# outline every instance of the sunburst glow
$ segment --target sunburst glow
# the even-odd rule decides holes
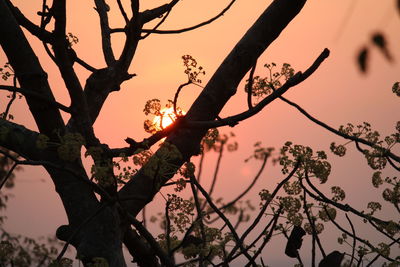
[[[177,118],[176,114],[174,112],[173,106],[168,108],[164,108],[160,111],[161,115],[159,116],[154,117],[153,122],[155,128],[157,128],[157,130],[161,130],[167,127],[173,123]],[[184,115],[186,112],[178,108],[176,112],[180,115]]]

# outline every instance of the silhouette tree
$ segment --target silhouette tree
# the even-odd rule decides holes
[[[373,256],[367,260],[370,266],[380,257],[394,265],[400,261],[390,250],[391,246],[399,245],[399,220],[400,182],[396,177],[383,179],[380,171],[388,165],[399,171],[400,157],[393,152],[393,147],[400,142],[400,123],[397,123],[396,131],[382,140],[368,123],[356,126],[349,124],[337,130],[318,120],[295,103],[283,97],[284,93],[311,76],[329,55],[329,50],[325,49],[304,72],[297,72],[287,63],[277,70],[275,63],[265,65],[271,75],[266,77],[254,76],[257,59],[279,35],[304,6],[306,0],[276,0],[271,3],[226,57],[185,115],[178,107],[179,92],[187,85],[200,83],[204,70],[190,54],[183,56],[188,81],[179,87],[172,101],[166,105],[173,110],[172,115],[164,114],[159,99],[148,100],[144,113],[161,117],[170,115],[176,120],[170,126],[157,125],[151,120],[145,121],[145,129],[152,134],[140,142],[128,137],[124,148],[111,148],[97,139],[93,126],[109,94],[119,90],[123,83],[136,75],[128,72],[140,41],[152,34],[169,34],[190,31],[206,25],[221,17],[234,4],[233,0],[216,16],[195,26],[177,30],[160,30],[159,28],[180,0],[175,0],[152,9],[141,11],[138,0],[130,0],[131,17],[128,16],[122,1],[116,0],[125,24],[122,28],[111,28],[108,21],[109,7],[104,0],[94,0],[100,20],[103,56],[107,65],[99,70],[84,62],[72,47],[79,39],[66,31],[66,0],[54,0],[50,6],[44,1],[40,16],[40,25],[36,25],[21,13],[10,0],[0,0],[0,43],[9,63],[1,70],[5,80],[12,77],[12,85],[0,85],[0,89],[11,92],[9,104],[0,121],[0,151],[4,164],[1,185],[6,184],[18,165],[38,165],[44,167],[53,181],[68,218],[68,225],[59,226],[56,237],[66,243],[55,259],[53,251],[39,253],[43,260],[30,258],[19,265],[35,263],[66,267],[72,263],[63,258],[67,245],[72,245],[85,266],[126,266],[122,250],[123,244],[139,266],[214,265],[227,266],[239,257],[243,257],[249,266],[264,265],[261,252],[275,234],[281,233],[289,239],[285,253],[303,263],[298,250],[305,232],[312,236],[312,263],[315,267],[317,246],[322,256],[321,266],[340,266],[346,253],[336,251],[326,253],[319,235],[324,228],[324,222],[332,222],[343,234],[340,242],[352,241],[348,265],[361,264],[368,253]],[[199,181],[200,176],[191,160],[192,156],[203,155],[207,150],[215,150],[222,156],[224,149],[235,150],[235,145],[228,142],[229,136],[218,134],[217,127],[234,126],[256,114],[276,99],[280,99],[296,108],[313,122],[356,145],[371,167],[377,170],[373,178],[374,186],[387,185],[382,198],[392,205],[397,214],[390,218],[378,218],[373,214],[382,207],[379,202],[369,202],[370,212],[360,211],[343,202],[346,193],[338,186],[332,187],[332,196],[327,196],[315,186],[315,182],[326,183],[331,167],[325,152],[287,142],[282,148],[276,161],[282,166],[283,179],[274,189],[260,191],[261,207],[243,233],[238,233],[238,225],[249,220],[248,211],[254,209],[250,204],[240,206],[240,202],[257,180],[273,150],[257,144],[252,158],[263,161],[259,173],[251,184],[236,199],[224,204],[211,197],[213,189],[205,190]],[[167,194],[165,212],[160,219],[165,233],[155,238],[136,217],[163,187],[172,183],[179,192],[189,185],[193,196],[185,200],[177,194]],[[46,74],[21,28],[39,39],[58,68],[70,98],[70,105],[66,106],[56,101]],[[239,82],[250,72],[246,86],[248,109],[241,113],[224,118],[218,114],[236,92]],[[37,126],[38,133],[14,122],[8,108],[17,96],[24,96]],[[387,237],[388,243],[373,244],[357,232],[347,214],[364,221]],[[1,244],[0,257],[2,264],[11,266],[24,257],[17,253],[17,244],[5,235]],[[125,33],[125,41],[121,53],[117,56],[111,42],[111,34]],[[83,85],[79,79],[75,70],[76,63],[91,72]],[[94,163],[89,174],[83,167],[81,148]],[[347,230],[336,219],[338,212],[345,212],[352,230]],[[332,143],[331,151],[339,156],[345,156],[346,145]],[[149,149],[166,137],[154,153]],[[222,227],[213,227],[213,220],[222,220]],[[150,30],[145,26],[158,19],[158,23]],[[248,234],[257,232],[257,236],[250,243]],[[374,38],[375,45],[382,45],[382,39]],[[69,114],[69,120],[62,119],[61,112]],[[238,218],[235,226],[229,214]],[[398,82],[392,89],[398,94]],[[132,157],[134,167],[127,162]],[[183,254],[181,258],[174,257],[178,253]],[[54,30],[47,30],[53,24]]]

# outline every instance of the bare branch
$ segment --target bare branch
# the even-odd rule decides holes
[[[354,226],[346,212],[345,216],[349,223],[350,224],[353,236],[352,252],[351,259],[349,265],[350,266],[352,266],[353,261],[355,257],[356,241],[355,235],[356,237],[356,235]]]
[[[30,33],[38,38],[43,42],[47,43],[51,43],[53,40],[53,34],[40,27],[32,22],[23,15],[23,13],[8,0],[6,0],[6,5],[7,3],[8,7],[13,14],[18,23],[30,32]]]
[[[108,19],[108,15],[107,13],[109,8],[105,1],[103,0],[95,0],[96,10],[98,12],[100,20],[101,31],[102,39],[102,43],[103,53],[106,63],[108,66],[112,65],[115,61],[115,59],[111,44],[110,30],[109,25]]]
[[[291,179],[296,172],[299,167],[300,167],[301,163],[300,159],[299,158],[293,169],[288,175],[285,179],[284,179],[276,186],[269,199],[264,203],[257,216],[254,220],[253,222],[246,230],[240,238],[240,242],[242,242],[243,243],[245,239],[256,226],[257,226],[261,219],[264,215],[266,210],[271,202],[275,197],[283,185],[290,179]],[[227,261],[230,262],[234,257],[234,253],[237,251],[238,247],[237,244],[231,251],[227,257]]]
[[[8,59],[13,69],[21,87],[28,88],[36,93],[53,101],[55,100],[47,80],[47,75],[43,70],[36,56],[24,35],[5,2],[3,0],[0,4],[0,44]],[[65,127],[59,110],[48,104],[44,104],[43,102],[31,97],[27,97],[27,102],[36,123],[40,131],[50,136],[54,134],[54,130],[58,129],[62,130]]]
[[[270,240],[277,224],[279,217],[279,213],[281,209],[282,208],[280,208],[277,213],[277,215],[274,215],[273,219],[271,220],[272,224],[271,228],[267,235],[264,238],[263,243],[262,243],[254,254],[252,258],[254,260],[259,256],[266,245]],[[247,263],[245,267],[250,266],[250,263]],[[267,231],[265,230],[263,233],[264,233]]]
[[[334,218],[333,219],[327,210],[325,206],[324,208],[326,213],[332,223],[341,231],[349,236],[350,236],[362,243],[369,247],[371,250],[379,254],[379,255],[392,262],[395,261],[395,260],[379,252],[379,249],[375,248],[368,240],[365,240],[355,235],[354,235],[342,227],[336,222]]]
[[[323,122],[318,120],[307,112],[305,110],[295,103],[281,96],[280,95],[280,99],[299,110],[302,114],[312,121],[318,125],[319,125],[331,132],[346,139],[364,144],[376,149],[380,151],[382,151],[383,155],[389,157],[395,161],[400,163],[400,157],[394,154],[389,150],[383,148],[373,143],[361,138],[359,138],[355,136],[350,136],[335,129],[329,126]]]
[[[193,30],[201,27],[211,23],[219,18],[225,14],[233,4],[236,0],[232,0],[228,5],[227,7],[222,10],[219,14],[212,18],[208,20],[193,26],[181,29],[175,30],[165,30],[147,29],[143,29],[142,32],[147,33],[166,34],[176,34],[185,32]]]
[[[247,86],[247,102],[249,110],[253,108],[252,99],[252,91],[254,79],[254,73],[256,68],[257,62],[258,61],[256,61],[250,71],[249,78]]]
[[[17,94],[17,93],[18,92],[14,91],[13,90],[11,98],[8,103],[6,107],[6,109],[4,113],[3,114],[3,119],[7,119],[7,117],[9,113],[11,107],[16,98]],[[13,75],[13,87],[16,87],[17,85],[17,79],[15,75]],[[0,86],[1,88],[1,84]]]
[[[172,0],[169,4],[165,4],[159,7],[149,10],[142,12],[143,22],[144,24],[153,20],[160,17],[161,16],[165,13],[170,12],[172,9],[180,0]]]
[[[215,205],[212,200],[208,194],[196,180],[193,176],[191,179],[192,182],[198,189],[203,195],[212,209],[218,214],[228,227],[230,230],[234,238],[236,245],[251,263],[254,266],[256,266],[255,262],[245,249],[243,244],[243,240],[239,238],[239,237],[236,231],[230,222],[222,212]]]
[[[128,16],[127,15],[121,2],[121,0],[117,0],[117,3],[122,16],[123,16],[124,19],[126,24],[130,23],[129,22]]]
[[[311,227],[312,231],[313,238],[315,239],[317,243],[323,257],[324,259],[326,256],[326,254],[323,248],[320,240],[317,233],[315,225],[315,220],[311,215],[309,210],[307,206],[306,191],[303,191],[303,208]],[[313,253],[313,259],[315,259],[315,253]]]
[[[308,176],[307,172],[305,172],[305,179],[310,188],[316,192],[318,196],[317,196],[308,190],[303,184],[301,180],[300,180],[302,187],[307,193],[309,195],[313,198],[336,207],[342,210],[342,211],[349,212],[349,211],[358,216],[367,220],[371,220],[375,222],[383,225],[387,225],[391,223],[395,223],[393,224],[399,229],[400,229],[400,225],[391,221],[385,221],[375,217],[374,216],[365,214],[353,208],[347,204],[343,204],[333,201],[325,196],[321,191],[312,184]]]
[[[255,106],[253,108],[239,114],[225,118],[215,121],[189,121],[185,122],[187,127],[200,128],[211,128],[225,126],[227,125],[232,126],[237,124],[238,122],[249,118],[260,112],[263,108],[279,97],[292,87],[297,85],[302,82],[313,74],[324,60],[329,56],[329,49],[325,49],[314,62],[304,73],[298,72],[292,77],[283,85],[278,89],[277,89],[271,94],[266,97]]]
[[[13,86],[1,85],[0,86],[0,90],[6,90],[15,93],[20,93],[26,97],[31,97],[50,105],[55,107],[65,112],[70,113],[72,113],[71,112],[70,108],[54,100],[49,99],[44,96],[37,93],[33,91],[28,89],[18,88]]]
[[[6,175],[0,183],[0,191],[4,185],[11,176],[13,172],[18,165],[17,163],[14,163],[10,169],[8,171]]]

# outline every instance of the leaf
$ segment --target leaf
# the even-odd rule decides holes
[[[367,71],[368,67],[368,61],[369,51],[367,47],[364,47],[364,48],[360,50],[359,55],[358,53],[357,62],[360,70],[364,75]]]
[[[386,59],[390,62],[394,61],[393,60],[391,53],[389,51],[386,38],[385,37],[381,32],[377,32],[372,35],[372,42],[383,54]]]
[[[338,251],[333,251],[324,258],[321,261],[318,266],[321,267],[340,267],[341,265],[341,263],[344,257],[344,253],[342,253]]]
[[[396,5],[397,9],[397,10],[400,16],[400,0],[397,0],[397,7]]]
[[[302,244],[302,237],[307,233],[299,226],[297,226],[295,225],[288,240],[285,250],[285,254],[290,257],[292,258],[296,258],[298,254],[298,252],[297,250],[301,248]]]

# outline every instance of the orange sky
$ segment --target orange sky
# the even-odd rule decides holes
[[[273,61],[279,64],[287,61],[297,70],[305,70],[326,46],[331,50],[331,55],[307,81],[289,91],[285,96],[299,104],[316,117],[335,127],[348,122],[358,123],[368,121],[383,134],[391,133],[398,118],[399,101],[390,90],[393,83],[400,80],[400,52],[399,17],[394,8],[395,1],[386,0],[379,5],[373,0],[357,1],[351,16],[341,28],[352,1],[309,0],[303,10],[259,60],[257,75],[264,75],[262,64]],[[121,91],[110,96],[95,125],[96,132],[101,141],[113,147],[126,145],[123,140],[128,136],[139,140],[147,135],[142,128],[145,117],[142,111],[146,100],[159,97],[165,104],[168,99],[172,99],[177,87],[186,80],[181,58],[185,54],[190,54],[204,67],[207,73],[203,80],[205,84],[225,56],[271,1],[251,0],[240,0],[217,22],[195,31],[178,35],[152,35],[140,43],[130,70],[138,76],[123,84]],[[263,112],[231,129],[222,129],[226,132],[234,130],[240,144],[239,151],[225,156],[220,180],[214,194],[223,194],[228,199],[234,197],[256,172],[260,162],[251,162],[245,165],[243,160],[251,154],[254,142],[261,141],[266,146],[280,147],[287,140],[329,151],[330,141],[342,141],[303,118],[297,111],[283,103],[277,102],[267,107]],[[59,224],[64,223],[66,219],[51,182],[40,169],[27,167],[18,176],[16,188],[11,191],[16,197],[9,201],[7,229],[16,233],[37,235],[53,233]],[[92,1],[69,1],[68,31],[79,37],[79,43],[74,47],[80,57],[95,67],[103,67],[98,20]],[[351,157],[334,161],[331,184],[340,184],[346,189],[360,188],[357,194],[349,195],[347,200],[363,207],[371,189],[370,180],[371,170],[365,168],[365,162],[360,154],[351,153]],[[204,0],[200,1],[185,0],[178,4],[162,28],[175,29],[193,25],[217,14],[229,1]],[[371,33],[381,29],[388,38],[390,47],[396,62],[390,65],[376,49],[372,51],[370,71],[367,76],[361,76],[355,65],[355,55],[357,50],[370,40]],[[48,58],[43,58],[44,53],[40,43],[30,38],[48,75],[57,100],[68,105],[67,93],[54,65]],[[35,130],[32,119],[23,100],[18,100],[12,109],[16,122]],[[237,94],[222,112],[222,117],[246,110],[246,101],[242,85]],[[35,14],[40,8],[40,1],[13,0],[15,4],[32,19],[38,23],[39,18]],[[269,165],[257,189],[271,187],[280,179],[279,168]],[[202,88],[194,86],[185,88],[180,96],[180,105],[187,110]],[[115,5],[111,5],[110,22],[112,26],[122,26],[122,21]],[[164,1],[143,1],[142,9],[150,8],[164,3]],[[80,81],[85,81],[89,73],[77,66]],[[121,48],[122,42],[118,37],[113,39],[117,52]],[[0,65],[7,60],[0,54]],[[1,101],[0,108],[4,109],[5,102]],[[208,163],[212,167],[215,162],[211,159]],[[46,182],[39,182],[43,177]],[[25,227],[28,220],[30,227]]]

